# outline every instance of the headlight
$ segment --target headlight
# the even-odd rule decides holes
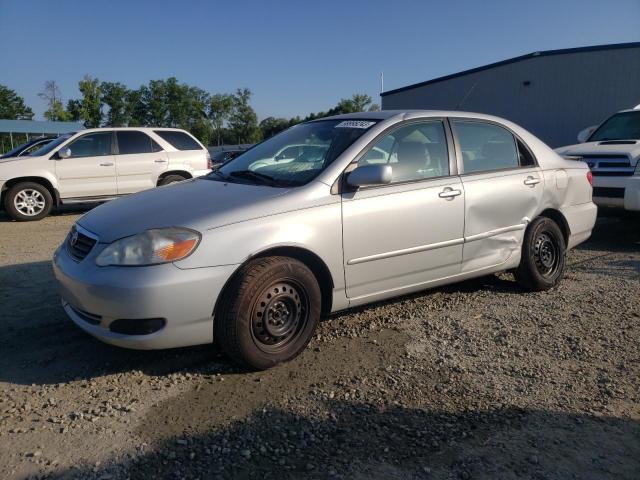
[[[142,233],[115,241],[102,251],[96,259],[96,265],[101,266],[117,265],[126,266],[138,266],[159,264],[171,262],[185,258],[195,250],[201,238],[199,233],[185,228],[163,228],[148,230]]]

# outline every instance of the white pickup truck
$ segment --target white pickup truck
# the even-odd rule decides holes
[[[11,217],[19,221],[39,220],[47,215],[54,206],[74,203],[101,202],[150,188],[207,174],[211,168],[211,160],[207,149],[196,139],[184,130],[164,128],[99,128],[85,130],[61,136],[28,156],[0,159],[0,203]]]
[[[633,211],[640,211],[640,105],[634,109],[621,111],[611,116],[600,125],[596,127],[590,127],[582,131],[578,137],[579,144],[561,147],[555,150],[562,156],[586,162],[590,168],[593,176],[593,202],[598,205],[623,209]]]

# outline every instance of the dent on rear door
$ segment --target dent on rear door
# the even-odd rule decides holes
[[[532,186],[526,185],[525,182],[529,177],[542,178],[541,172],[536,167],[492,173],[462,176],[465,193],[465,238],[462,271],[466,272],[506,263],[511,258],[519,255],[527,224],[537,215],[543,192],[543,182]]]

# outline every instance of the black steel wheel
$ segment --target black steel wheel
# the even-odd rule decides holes
[[[549,289],[557,285],[564,275],[566,265],[565,260],[566,249],[564,237],[560,228],[552,219],[545,217],[537,217],[528,227],[525,233],[520,264],[514,274],[519,284],[526,288],[537,291]]]
[[[321,307],[321,289],[312,271],[304,263],[292,258],[275,256],[255,259],[243,266],[227,285],[215,313],[214,332],[215,343],[230,357],[239,363],[254,369],[265,369],[292,359],[302,352],[312,337],[320,317]]]

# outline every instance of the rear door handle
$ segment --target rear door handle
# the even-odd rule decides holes
[[[462,191],[457,189],[455,190],[449,187],[446,187],[443,191],[439,193],[439,198],[444,198],[448,200],[453,200],[454,197],[461,195]]]
[[[523,183],[528,186],[534,187],[537,184],[541,182],[542,181],[538,178],[536,178],[534,177],[530,176],[526,178]]]
[[[115,165],[111,162],[106,162],[108,163],[100,163],[100,166],[111,166]]]
[[[161,159],[157,159],[153,162],[158,163],[165,163],[168,161],[166,160]]]

